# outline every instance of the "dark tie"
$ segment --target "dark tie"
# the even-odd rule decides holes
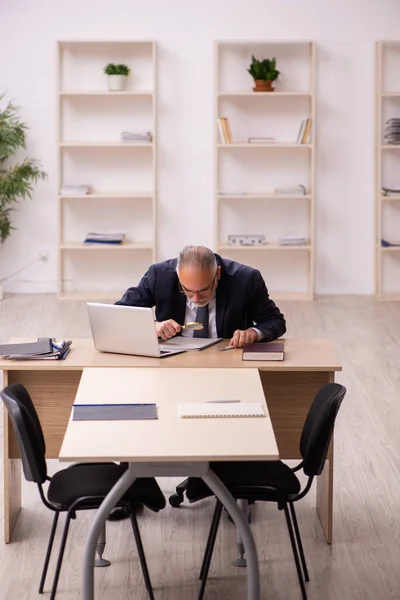
[[[194,331],[193,337],[202,338],[209,338],[209,309],[207,304],[206,306],[198,307],[196,315],[196,321],[201,323],[205,326],[202,330],[198,330]]]

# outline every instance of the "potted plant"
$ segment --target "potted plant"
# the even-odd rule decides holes
[[[33,158],[26,157],[20,162],[9,163],[9,160],[21,149],[26,149],[26,135],[27,125],[21,122],[17,115],[19,108],[10,101],[4,108],[0,108],[0,248],[14,228],[11,223],[11,215],[16,205],[21,199],[32,198],[33,187],[40,179],[44,179],[48,176],[41,168],[40,162]],[[1,285],[0,287],[0,300],[2,296]],[[4,97],[4,93],[0,98],[0,103]]]
[[[130,74],[130,69],[127,65],[123,64],[108,63],[104,69],[104,73],[107,75],[108,83],[108,87],[110,91],[119,91],[124,89],[126,78]]]
[[[258,92],[273,92],[275,88],[272,86],[272,82],[278,79],[280,72],[276,68],[276,58],[269,59],[257,60],[252,54],[252,61],[249,68],[247,70],[254,80],[255,84],[253,91]]]

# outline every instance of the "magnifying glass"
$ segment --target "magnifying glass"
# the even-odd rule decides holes
[[[202,330],[204,329],[204,325],[202,323],[198,322],[189,322],[184,325],[180,327],[183,329],[185,329],[193,331],[197,331]]]

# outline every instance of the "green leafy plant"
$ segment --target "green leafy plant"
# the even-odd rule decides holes
[[[9,159],[15,155],[21,148],[26,149],[26,135],[27,125],[19,120],[18,113],[19,107],[9,101],[5,108],[0,110],[0,243],[4,242],[14,228],[11,223],[11,214],[18,202],[27,198],[31,199],[34,186],[38,181],[47,178],[47,174],[42,170],[40,162],[36,159],[27,157],[20,163],[9,164]],[[4,98],[4,94],[0,96],[0,101]]]
[[[104,69],[104,73],[108,75],[119,75],[128,76],[130,72],[130,68],[126,65],[124,64],[120,64],[108,63]]]
[[[247,70],[254,80],[273,81],[277,79],[280,75],[280,71],[276,69],[276,58],[269,59],[257,60],[252,54],[252,61],[249,68]]]

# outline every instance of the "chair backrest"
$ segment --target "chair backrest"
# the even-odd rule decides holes
[[[47,472],[47,468],[45,458],[45,442],[42,430],[38,416],[30,395],[24,386],[20,384],[11,384],[4,388],[0,393],[2,399],[5,404],[17,438],[20,451],[25,479],[41,484],[46,480]]]
[[[315,476],[320,475],[323,469],[334,427],[336,417],[342,401],[346,393],[346,388],[339,384],[335,383],[330,383],[323,386],[318,392],[312,403],[305,421],[300,441],[300,452],[303,459],[303,470],[307,476]]]

